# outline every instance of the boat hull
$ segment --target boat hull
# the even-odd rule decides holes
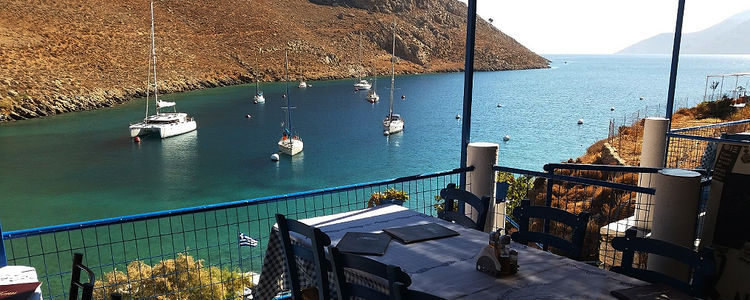
[[[278,142],[279,150],[282,153],[291,156],[293,156],[303,151],[303,142],[296,138],[293,139],[282,139]]]
[[[257,95],[255,96],[254,97],[254,103],[265,103],[266,100],[265,99],[263,95]]]
[[[197,129],[197,124],[195,120],[185,121],[185,122],[170,124],[158,124],[140,123],[134,124],[129,127],[131,137],[151,135],[156,135],[163,139],[193,131]]]
[[[404,128],[404,124],[403,120],[397,120],[393,121],[389,121],[391,122],[384,121],[383,128],[384,128],[384,132],[383,132],[386,136],[400,132],[402,132]]]

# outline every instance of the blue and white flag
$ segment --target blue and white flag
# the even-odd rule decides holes
[[[239,245],[242,246],[256,247],[258,245],[258,241],[248,236],[243,233],[239,233],[238,240],[239,238]]]

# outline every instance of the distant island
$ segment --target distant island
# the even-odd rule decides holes
[[[690,33],[683,33],[680,51],[681,54],[750,54],[750,42],[747,41],[750,36],[750,10],[735,15],[716,25],[701,31]],[[674,37],[674,33],[662,33],[627,47],[616,54],[671,54]]]
[[[390,45],[394,13],[397,23],[396,54],[400,60],[396,72],[402,74],[463,71],[467,5],[456,0],[329,0],[239,1],[162,0],[155,2],[155,25],[160,92],[175,92],[252,82],[257,75],[262,81],[280,80],[282,76],[284,50],[289,50],[291,80],[316,80],[355,77],[361,64],[365,73],[389,74]],[[111,106],[145,95],[150,43],[149,1],[139,0],[92,1],[76,0],[51,1],[11,1],[0,6],[0,60],[3,66],[0,76],[0,121],[18,120]],[[549,67],[548,60],[532,52],[482,19],[477,19],[476,68],[480,70],[511,70]],[[363,60],[358,59],[360,37],[363,45]]]

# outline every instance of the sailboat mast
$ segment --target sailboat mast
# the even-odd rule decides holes
[[[359,63],[360,65],[358,69],[358,82],[361,81],[361,77],[362,59],[362,34],[360,30],[359,48]]]
[[[391,84],[390,91],[390,98],[389,119],[389,123],[393,114],[393,96],[394,90],[395,72],[394,68],[395,60],[395,35],[396,25],[395,16],[394,14],[393,27],[393,31],[392,52],[391,62],[392,68]]]
[[[156,68],[155,40],[154,19],[154,12],[153,1],[150,2],[151,18],[151,37],[152,45],[151,52],[153,67],[153,76],[154,80],[153,85],[154,92],[154,96],[157,106],[156,104],[157,115],[159,112],[159,107],[157,79]]]
[[[285,51],[285,62],[286,84],[286,99],[287,113],[288,111],[287,118],[287,122],[289,134],[292,136],[288,137],[291,139],[293,135],[292,131],[291,116],[291,110],[290,101],[289,88],[288,81],[289,83],[288,61],[288,51]]]
[[[256,81],[255,90],[255,95],[258,95],[258,87],[259,83],[257,75],[258,70],[259,66],[258,65],[258,60],[256,55],[256,69],[254,73],[255,81]]]

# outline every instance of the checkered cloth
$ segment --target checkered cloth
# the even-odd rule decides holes
[[[253,290],[253,299],[271,299],[277,296],[283,291],[287,291],[291,289],[291,285],[289,275],[284,262],[284,254],[280,234],[277,227],[274,226],[270,235],[260,278],[258,283]],[[347,282],[355,282],[384,292],[388,291],[387,281],[383,281],[364,273],[358,273],[355,271],[345,270],[345,275]],[[300,286],[305,287],[310,286],[314,286],[317,279],[314,263],[296,256],[295,263],[297,264]],[[333,272],[328,272],[329,282],[330,299],[337,299],[337,295]],[[291,242],[301,245],[302,243],[293,237]]]

